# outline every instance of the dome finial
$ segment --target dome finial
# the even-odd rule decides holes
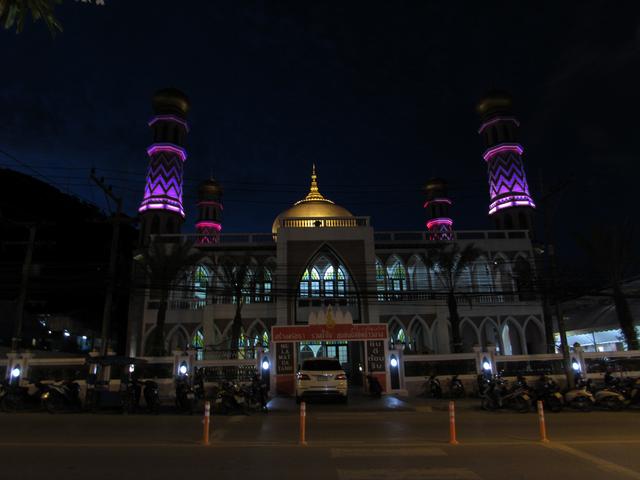
[[[296,203],[297,204],[309,201],[324,201],[322,202],[334,203],[329,200],[324,198],[324,197],[319,191],[317,180],[316,167],[314,162],[312,165],[311,183],[309,192],[305,198]]]

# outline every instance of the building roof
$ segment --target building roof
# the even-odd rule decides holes
[[[272,233],[276,234],[280,226],[280,220],[287,218],[316,218],[339,217],[352,217],[353,215],[346,209],[325,198],[319,191],[317,181],[316,169],[314,163],[312,171],[310,190],[305,198],[295,203],[293,206],[279,214],[275,219],[272,226]]]

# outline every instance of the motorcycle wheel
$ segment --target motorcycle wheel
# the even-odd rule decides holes
[[[490,399],[484,396],[481,400],[481,408],[484,410],[488,411],[492,411],[496,409],[495,403]]]
[[[1,410],[7,413],[15,413],[18,409],[19,404],[17,400],[10,395],[6,395],[6,396],[2,398],[2,401],[0,406]]]
[[[60,400],[55,396],[46,400],[44,405],[47,412],[51,414],[55,414],[62,410],[62,404]]]
[[[577,397],[571,404],[571,406],[576,409],[580,410],[584,412],[589,412],[591,411],[593,407],[592,402],[588,399],[584,397]]]
[[[613,411],[621,411],[624,407],[624,403],[617,397],[609,397],[605,402],[605,404],[608,410]]]
[[[513,402],[514,407],[517,412],[522,413],[526,413],[530,411],[530,404],[528,401],[521,397],[516,397]]]

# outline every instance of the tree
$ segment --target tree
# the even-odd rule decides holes
[[[622,287],[624,280],[634,273],[639,261],[637,228],[629,220],[622,223],[606,226],[600,224],[589,231],[587,235],[577,235],[577,241],[587,255],[592,265],[600,274],[611,290],[619,323],[629,350],[639,350],[639,343],[630,308]]]
[[[462,340],[460,332],[460,320],[457,307],[456,293],[460,285],[461,276],[465,272],[469,272],[474,262],[478,259],[482,252],[472,244],[466,245],[462,250],[456,242],[448,245],[443,245],[428,251],[426,258],[427,267],[435,272],[441,283],[444,290],[446,291],[450,323],[451,321],[453,351],[460,354],[463,350]]]
[[[262,264],[252,264],[252,258],[245,256],[224,256],[218,260],[217,265],[216,274],[221,284],[223,296],[231,298],[236,307],[231,329],[230,349],[232,357],[237,357],[239,344],[239,340],[242,327],[242,309],[246,301],[254,291],[256,283],[263,283],[267,278],[267,272],[274,267],[269,261]]]
[[[17,34],[23,30],[28,13],[30,13],[34,21],[43,20],[52,35],[62,31],[62,27],[54,14],[55,6],[61,3],[61,0],[0,0],[0,19],[5,29],[11,29],[15,25]]]
[[[145,273],[149,289],[158,293],[159,299],[156,324],[147,354],[161,356],[165,354],[164,330],[170,292],[178,285],[180,275],[193,265],[198,263],[203,256],[201,252],[195,249],[193,241],[168,242],[156,239],[152,239],[146,252],[136,258]]]

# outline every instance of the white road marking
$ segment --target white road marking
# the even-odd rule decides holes
[[[380,449],[362,448],[331,448],[331,454],[332,458],[354,457],[407,457],[411,456],[420,457],[442,456],[446,455],[442,449],[438,448],[426,448],[407,448],[403,449],[395,448]]]
[[[640,479],[640,472],[638,472],[582,451],[576,449],[564,444],[552,442],[542,444],[542,445],[553,450],[557,450],[584,460],[593,464],[604,472],[613,473],[635,479]]]
[[[480,477],[470,470],[462,468],[428,468],[424,469],[355,469],[351,470],[347,469],[338,469],[338,476],[340,480],[428,480],[432,479],[443,480],[480,480]]]

